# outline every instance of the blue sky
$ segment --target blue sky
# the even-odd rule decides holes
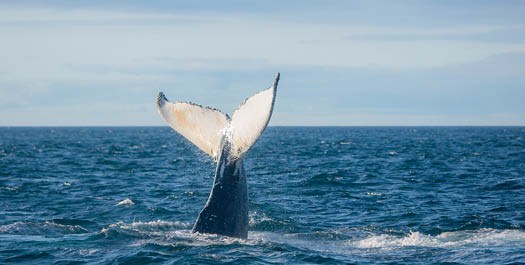
[[[281,80],[271,125],[525,125],[525,1],[188,1],[1,1],[0,9],[0,126],[27,125],[164,125],[155,108],[155,95],[162,90],[171,101],[185,100],[218,108],[230,114],[244,98],[262,89],[269,87],[276,72],[281,72]]]

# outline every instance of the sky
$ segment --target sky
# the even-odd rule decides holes
[[[165,125],[156,109],[155,100],[159,91],[163,91],[170,101],[188,101],[217,108],[229,114],[247,97],[270,86],[276,73],[281,72],[275,107],[270,125],[344,126],[395,125],[525,125],[525,1],[374,1],[139,1],[18,1],[0,1],[0,126],[150,126]]]

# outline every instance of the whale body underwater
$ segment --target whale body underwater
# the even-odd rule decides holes
[[[193,227],[192,232],[207,233],[247,239],[248,233],[248,192],[247,181],[243,164],[243,157],[255,143],[266,127],[272,115],[280,75],[278,72],[272,86],[257,93],[240,104],[233,113],[231,118],[219,110],[202,106],[189,102],[170,102],[161,91],[157,96],[157,108],[162,118],[178,133],[194,144],[200,149],[214,158],[217,163],[213,185],[208,199],[204,207],[201,211]]]

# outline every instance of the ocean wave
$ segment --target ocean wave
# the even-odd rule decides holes
[[[147,222],[136,222],[128,223],[120,222],[103,227],[100,232],[107,238],[111,239],[132,238],[133,239],[131,246],[155,245],[156,246],[195,246],[218,245],[226,245],[238,243],[252,245],[256,244],[260,241],[241,239],[214,234],[200,233],[193,233],[191,230],[192,224],[176,221],[169,221],[158,220]]]
[[[423,247],[446,248],[450,248],[462,246],[476,246],[480,247],[487,246],[512,246],[525,247],[525,232],[518,230],[506,230],[484,229],[479,230],[444,232],[435,236],[428,235],[418,232],[411,232],[403,236],[383,235],[375,235],[356,241],[348,241],[347,245],[359,248],[389,248],[412,247]]]
[[[345,182],[345,178],[346,174],[344,170],[339,170],[339,169],[334,172],[324,172],[317,174],[316,174],[311,177],[302,181],[302,186],[307,187],[314,187],[326,185],[331,186],[337,185],[342,186],[344,186],[348,184]]]
[[[273,232],[282,231],[291,231],[295,229],[293,221],[284,219],[276,219],[269,217],[264,213],[259,212],[255,211],[249,214],[249,226],[251,230],[266,231],[275,231]]]
[[[86,233],[89,231],[83,227],[79,225],[74,225],[60,224],[48,221],[42,222],[24,222],[21,221],[9,224],[0,226],[0,233],[3,234],[33,235],[58,236],[70,234],[75,234]]]
[[[138,244],[161,244],[173,243],[191,245],[209,245],[238,243],[252,245],[271,243],[285,244],[294,247],[310,249],[316,251],[339,253],[341,251],[351,251],[361,249],[382,249],[389,250],[397,248],[416,247],[447,248],[453,248],[465,246],[470,247],[480,247],[514,246],[521,248],[525,247],[525,231],[510,229],[492,229],[486,228],[475,230],[468,230],[449,232],[443,232],[437,235],[431,235],[416,231],[400,234],[394,231],[377,234],[366,229],[351,229],[343,228],[334,230],[300,233],[279,233],[273,230],[265,231],[261,228],[278,221],[268,218],[264,213],[252,212],[250,216],[250,230],[248,239],[244,240],[212,234],[191,233],[192,224],[176,221],[167,221],[159,220],[147,222],[138,222],[126,223],[120,222],[106,226],[100,231],[108,237],[130,236],[139,239]]]
[[[114,224],[111,224],[101,230],[101,232],[106,233],[110,232],[112,230],[126,230],[140,232],[162,232],[175,230],[180,229],[185,229],[190,227],[190,224],[177,221],[169,221],[155,220],[157,221],[141,222],[141,221],[129,223],[129,224],[123,222],[119,222]]]
[[[129,223],[120,222],[108,225],[101,229],[99,235],[107,239],[111,239],[120,240],[124,239],[128,240],[133,239],[146,239],[154,237],[165,237],[175,230],[187,229],[189,226],[189,224],[176,221],[175,222],[169,221],[155,220],[157,221],[141,222],[141,221]]]
[[[518,249],[525,247],[525,232],[518,230],[507,230],[485,229],[467,231],[445,232],[435,236],[425,234],[418,232],[410,232],[404,235],[398,236],[390,234],[368,234],[363,231],[351,230],[346,231],[342,230],[308,233],[281,234],[272,232],[258,232],[254,231],[249,233],[249,241],[253,244],[265,245],[266,244],[280,244],[289,248],[297,248],[308,251],[339,255],[346,255],[350,253],[360,253],[372,251],[379,253],[384,251],[389,252],[410,248],[438,248],[454,250],[465,248],[472,249],[479,249],[499,247],[514,248]]]

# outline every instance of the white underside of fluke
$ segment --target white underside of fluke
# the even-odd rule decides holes
[[[168,101],[162,92],[157,96],[157,107],[160,114],[165,121],[176,131],[194,144],[200,149],[216,159],[219,154],[221,146],[221,140],[224,136],[230,141],[233,155],[240,157],[252,147],[265,129],[270,119],[273,109],[279,78],[280,76],[278,72],[273,84],[270,88],[260,91],[240,104],[234,112],[231,119],[227,115],[220,111],[215,109],[187,102],[177,102],[173,103]]]

